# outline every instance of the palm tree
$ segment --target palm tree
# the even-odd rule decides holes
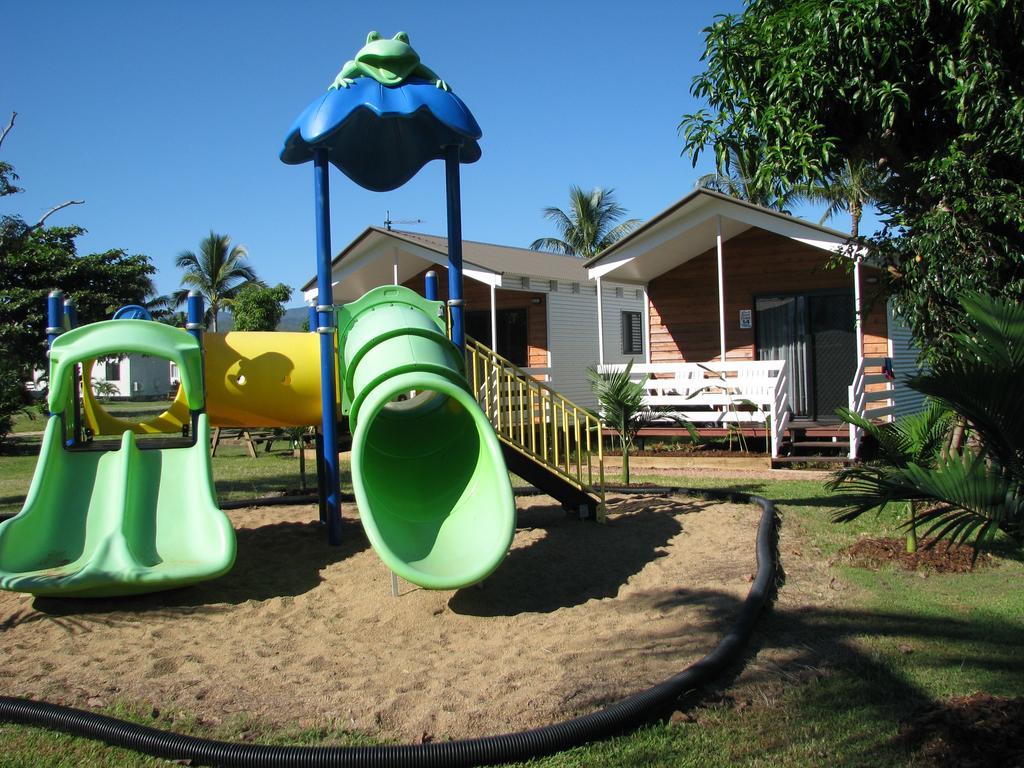
[[[726,154],[717,161],[717,172],[703,175],[696,180],[695,187],[714,190],[767,208],[786,212],[785,207],[794,197],[794,192],[777,181],[766,183],[758,178],[758,171],[764,162],[764,149],[755,139],[745,141],[733,141],[729,143]]]
[[[642,222],[638,219],[630,219],[620,223],[616,223],[626,215],[626,211],[615,199],[613,189],[595,188],[588,193],[583,191],[579,186],[573,185],[570,189],[570,205],[568,213],[557,207],[544,208],[543,217],[553,221],[562,238],[543,237],[535,240],[530,244],[530,249],[549,251],[589,259],[639,227]]]
[[[851,505],[836,517],[845,521],[892,501],[926,502],[931,506],[917,517],[914,525],[926,528],[924,534],[961,543],[973,536],[976,545],[991,541],[1001,529],[1019,543],[1024,543],[1024,407],[1024,306],[1004,300],[996,300],[978,293],[962,294],[960,302],[972,326],[971,332],[956,335],[960,356],[936,364],[935,368],[908,381],[910,387],[925,394],[961,417],[977,437],[977,449],[968,446],[940,457],[934,468],[910,462],[903,467],[877,468],[845,483],[843,487],[853,496]]]
[[[607,373],[600,372],[594,367],[589,367],[586,372],[596,398],[600,406],[600,417],[603,422],[618,433],[622,447],[622,460],[621,477],[623,484],[629,485],[629,454],[634,444],[636,435],[640,429],[651,421],[653,416],[650,408],[644,405],[645,389],[643,385],[646,379],[639,383],[632,381],[630,376],[633,363],[631,359],[624,370]]]
[[[253,283],[262,284],[252,267],[246,262],[247,251],[244,245],[232,246],[230,236],[216,233],[211,230],[209,236],[201,241],[198,255],[192,251],[181,251],[176,260],[176,266],[185,271],[181,281],[183,288],[175,294],[177,305],[185,304],[189,290],[198,290],[208,306],[206,318],[207,325],[212,321],[212,331],[218,331],[217,316],[219,310],[230,306],[233,299],[241,289]]]
[[[153,291],[148,294],[143,302],[143,306],[150,314],[153,320],[167,324],[175,325],[176,316],[183,313],[176,312],[178,305],[177,294],[158,294]]]
[[[849,212],[851,220],[851,238],[856,241],[859,237],[859,227],[864,207],[875,200],[876,192],[885,181],[885,174],[869,163],[861,160],[852,160],[846,159],[840,172],[806,188],[798,195],[812,202],[825,203],[827,208],[819,223],[823,223],[838,213]]]

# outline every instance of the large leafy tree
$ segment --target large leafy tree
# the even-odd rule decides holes
[[[638,219],[622,220],[627,211],[615,199],[614,190],[597,188],[585,193],[579,186],[572,185],[570,189],[570,203],[568,212],[556,207],[544,208],[543,217],[554,223],[561,237],[545,237],[534,240],[529,247],[534,250],[542,250],[585,258],[591,258],[637,228],[642,222]]]
[[[207,306],[207,325],[212,324],[212,331],[218,331],[217,316],[220,309],[229,307],[240,291],[249,285],[261,284],[254,270],[246,261],[248,253],[244,245],[232,245],[230,236],[216,233],[211,230],[210,234],[201,241],[198,253],[190,250],[182,251],[176,259],[176,266],[185,271],[181,282],[183,287],[176,295],[179,304],[184,303],[190,290],[197,290],[203,297]]]
[[[241,290],[232,304],[233,328],[239,331],[274,331],[286,311],[282,303],[289,299],[292,292],[289,286],[280,283],[272,287],[252,284]]]
[[[706,71],[694,78],[692,92],[706,101],[707,108],[685,116],[680,127],[693,159],[710,147],[721,160],[733,143],[755,137],[765,146],[765,156],[754,177],[795,185],[840,175],[846,162],[874,167],[887,178],[875,195],[886,226],[872,244],[873,256],[883,262],[896,308],[908,319],[915,336],[932,362],[957,353],[956,336],[965,327],[956,295],[979,284],[1015,301],[1024,295],[1024,60],[1019,45],[1024,36],[1024,9],[1019,2],[970,0],[848,0],[751,0],[742,14],[721,16],[706,31]]]
[[[79,257],[74,240],[85,231],[79,227],[50,227],[33,230],[16,241],[6,241],[0,251],[0,323],[0,340],[4,353],[4,366],[18,367],[20,375],[29,373],[33,368],[45,368],[46,296],[51,289],[60,288],[74,303],[80,324],[106,319],[120,306],[127,304],[141,304],[152,290],[151,276],[156,272],[146,255],[130,255],[119,249]]]
[[[32,378],[32,370],[46,368],[46,296],[50,290],[59,289],[75,303],[79,324],[102,320],[123,304],[140,303],[153,288],[151,278],[155,270],[146,255],[130,255],[120,249],[82,256],[78,255],[75,241],[85,230],[80,227],[46,227],[45,222],[54,212],[83,201],[71,200],[54,206],[32,225],[15,214],[4,215],[0,220],[0,439],[7,432],[11,414],[25,403],[24,383]],[[19,178],[11,164],[0,161],[0,198],[21,191],[15,183]],[[15,122],[15,114],[0,134],[0,146],[10,134]]]

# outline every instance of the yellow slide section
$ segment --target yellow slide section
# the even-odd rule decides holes
[[[184,388],[180,387],[176,397],[169,408],[161,414],[145,422],[134,422],[117,418],[105,410],[96,399],[91,386],[82,386],[82,408],[86,426],[96,435],[122,435],[126,430],[138,434],[179,433],[183,425],[190,423],[190,411],[185,397]],[[91,383],[91,373],[95,360],[90,360],[83,363],[83,381]]]
[[[293,332],[230,332],[226,333],[205,333],[203,337],[206,402],[210,425],[218,427],[283,427],[317,425],[321,419],[319,339],[317,334]],[[181,392],[165,413],[145,422],[135,423],[111,416],[96,400],[90,387],[83,387],[83,411],[87,426],[96,435],[120,434],[125,431],[141,434],[178,432],[191,418]],[[84,379],[90,381],[91,362],[85,364]]]
[[[222,427],[288,427],[320,424],[321,417],[319,335],[314,333],[288,332],[230,332],[204,334],[206,398],[210,424]]]

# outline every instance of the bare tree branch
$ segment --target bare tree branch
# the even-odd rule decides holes
[[[12,129],[18,112],[12,112],[12,115],[8,124],[3,130],[0,134],[0,146],[8,134]]]
[[[26,232],[30,232],[42,227],[48,217],[60,210],[71,205],[83,204],[85,200],[68,200],[49,209],[34,225],[27,227]],[[13,128],[18,113],[14,110],[7,125],[0,133],[0,146]],[[17,179],[17,176],[13,174],[13,169],[11,169],[13,178]],[[13,191],[20,191],[16,187]]]
[[[27,231],[32,231],[41,227],[48,217],[59,210],[71,205],[84,204],[85,200],[70,200],[55,206],[48,211],[33,225],[29,227]]]

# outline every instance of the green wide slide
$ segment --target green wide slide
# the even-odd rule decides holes
[[[145,320],[116,320],[85,326],[58,337],[51,350],[50,415],[34,476],[22,512],[0,525],[0,588],[47,596],[94,597],[136,594],[184,586],[224,574],[233,566],[236,548],[233,526],[216,504],[209,455],[209,429],[206,414],[197,415],[194,441],[190,446],[140,450],[131,431],[124,432],[118,450],[64,447],[64,413],[75,363],[113,353],[138,352],[167,358],[177,363],[190,409],[202,408],[201,356],[197,341],[182,330]]]
[[[440,302],[430,302],[403,286],[383,286],[338,310],[339,346],[342,352],[343,409],[349,414],[352,431],[352,478],[362,524],[375,550],[387,566],[401,578],[428,589],[457,589],[484,579],[501,563],[511,544],[517,514],[508,474],[494,430],[469,392],[462,370],[461,354],[445,335]]]
[[[210,426],[203,408],[202,358],[198,342],[182,330],[145,320],[115,320],[84,326],[56,338],[51,350],[50,415],[33,480],[21,513],[0,525],[0,588],[41,595],[83,597],[126,595],[186,586],[227,573],[234,563],[236,543],[231,523],[217,506],[208,451]],[[474,584],[489,575],[504,559],[514,535],[516,510],[508,473],[494,430],[468,390],[460,352],[445,335],[440,302],[430,302],[402,286],[385,286],[338,310],[342,400],[353,432],[352,476],[362,524],[376,552],[393,572],[420,587],[451,590]],[[196,417],[193,443],[183,447],[142,448],[131,431],[124,432],[117,450],[65,445],[67,404],[71,401],[74,364],[108,355],[132,352],[167,358],[178,365],[187,404]]]

